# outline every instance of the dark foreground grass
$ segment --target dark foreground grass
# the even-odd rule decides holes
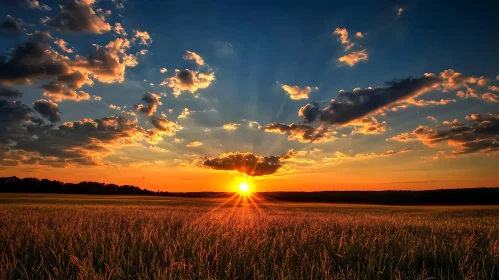
[[[0,203],[0,279],[499,279],[499,207],[398,207],[351,205],[286,204],[266,203],[257,200],[235,203],[236,199],[217,208],[224,201],[143,197],[111,197],[56,195],[1,195]]]

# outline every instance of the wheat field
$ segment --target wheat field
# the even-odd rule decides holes
[[[399,207],[356,205],[300,204],[266,202],[255,198],[251,200],[190,199],[176,198],[51,195],[1,194],[0,202],[0,279],[499,279],[499,208],[491,206],[471,207]]]

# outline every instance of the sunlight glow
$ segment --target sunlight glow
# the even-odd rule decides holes
[[[246,182],[240,182],[238,188],[238,192],[243,195],[249,195],[251,193],[249,184]]]

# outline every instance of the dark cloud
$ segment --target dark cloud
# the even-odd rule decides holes
[[[44,89],[44,95],[54,100],[59,102],[63,100],[75,100],[73,101],[89,100],[91,95],[83,91],[77,91],[69,87],[63,83],[55,82],[57,81],[53,81],[41,87]]]
[[[34,80],[52,78],[62,74],[66,74],[69,70],[66,61],[56,52],[52,49],[46,40],[51,35],[43,32],[37,32],[29,36],[28,42],[15,48],[9,57],[0,57],[0,86],[6,86],[20,84],[29,84]]]
[[[41,99],[41,100],[36,101],[33,106],[34,109],[44,117],[50,121],[53,122],[59,122],[60,120],[60,112],[57,104],[49,100],[45,100]]]
[[[70,165],[97,165],[110,164],[103,159],[112,152],[114,148],[136,143],[136,140],[151,138],[151,132],[137,125],[137,120],[130,120],[120,116],[112,116],[99,119],[83,119],[73,122],[66,122],[58,126],[53,123],[45,124],[43,120],[37,117],[34,110],[18,101],[12,101],[0,100],[0,162],[4,160],[13,160],[23,164],[45,164],[57,167],[62,167]],[[47,105],[51,101],[36,101],[35,110],[45,117],[54,121],[58,118],[58,112],[55,104]]]
[[[2,148],[5,149],[5,145],[8,145],[17,141],[21,138],[25,136],[25,130],[24,128],[26,124],[30,123],[34,120],[33,111],[31,108],[23,104],[19,101],[14,101],[0,100],[0,147],[4,147]]]
[[[152,116],[156,111],[157,110],[157,106],[162,104],[160,101],[161,96],[157,94],[148,92],[143,96],[141,100],[148,104],[145,106],[141,104],[135,105],[135,107],[139,112],[149,115],[147,116]]]
[[[251,153],[227,153],[217,157],[211,158],[204,158],[202,165],[204,167],[216,170],[235,171],[246,174],[250,176],[260,176],[271,175],[275,173],[283,166],[281,162],[281,157],[277,156],[264,157],[262,156],[257,156]]]
[[[157,94],[148,92],[140,99],[148,105],[139,104],[134,106],[138,111],[147,115],[150,116],[150,122],[154,128],[147,130],[146,134],[150,141],[154,141],[153,142],[161,140],[162,136],[165,135],[171,136],[175,135],[178,130],[181,129],[175,122],[166,119],[166,115],[162,114],[162,117],[157,117],[152,115],[156,112],[158,105],[162,104],[160,101],[161,96]]]
[[[110,24],[106,22],[104,16],[94,11],[93,6],[95,0],[65,0],[60,4],[61,10],[60,15],[53,19],[49,19],[44,22],[48,25],[52,26],[63,32],[86,33],[92,33],[101,34],[111,30]]]
[[[27,154],[32,154],[44,158],[56,159],[57,162],[67,165],[104,165],[103,157],[111,153],[113,148],[135,143],[135,138],[143,136],[144,130],[138,126],[135,121],[128,120],[122,117],[113,116],[95,120],[87,119],[82,119],[76,122],[71,122],[65,123],[56,128],[50,125],[26,125],[26,135],[17,141],[11,146],[11,150],[17,151],[21,151]]]
[[[1,87],[0,85],[0,98],[13,99],[17,99],[22,97],[23,95],[23,93],[16,89],[15,89],[8,87]]]
[[[321,128],[316,128],[312,126],[304,124],[294,124],[272,123],[262,128],[266,131],[271,132],[277,132],[283,134],[287,134],[289,140],[297,140],[301,142],[319,142],[330,141],[335,139],[332,132],[325,130]]]
[[[318,120],[325,123],[338,125],[345,124],[362,117],[400,101],[417,96],[430,90],[438,86],[441,80],[440,78],[432,75],[429,75],[418,78],[414,78],[410,77],[405,79],[392,81],[387,83],[387,87],[378,88],[358,89],[351,92],[345,91],[340,92],[339,96],[339,100],[332,100],[325,109],[319,109],[317,104],[308,104],[300,109],[299,115],[303,117],[306,122],[312,122]]]
[[[178,126],[173,122],[165,118],[161,118],[153,116],[151,118],[151,122],[154,127],[159,130],[166,133],[168,135],[174,135],[177,130],[178,130]]]
[[[78,71],[69,74],[61,75],[56,78],[57,83],[64,83],[68,88],[75,89],[81,88],[84,85],[92,85],[93,81],[89,79],[87,75],[85,75]]]
[[[5,19],[1,22],[0,23],[0,32],[10,32],[14,33],[22,31],[22,22],[20,19],[16,19],[12,17],[9,15],[7,15]]]
[[[457,120],[450,122],[446,125],[432,129],[425,126],[420,126],[411,133],[404,133],[390,138],[390,140],[401,141],[421,141],[426,145],[432,147],[441,142],[447,142],[448,145],[456,148],[452,153],[456,155],[480,152],[493,152],[499,150],[499,116],[491,114],[487,115],[473,114],[471,116],[467,116],[465,124]]]
[[[143,135],[143,129],[137,126],[136,122],[119,116],[112,116],[99,119],[82,119],[76,122],[67,122],[55,129],[51,127],[43,126],[27,126],[27,132],[37,137],[27,137],[17,142],[13,149],[20,150],[30,153],[35,153],[43,157],[55,157],[69,164],[92,165],[103,165],[102,158],[112,152],[112,147],[120,146],[134,143],[134,138]]]
[[[31,84],[36,81],[52,79],[53,80],[43,85],[44,95],[56,101],[61,101],[66,99],[79,101],[91,99],[89,93],[79,90],[83,85],[93,85],[93,79],[106,83],[123,82],[126,68],[138,65],[135,55],[125,53],[130,47],[130,42],[126,39],[118,38],[110,42],[105,47],[95,46],[96,50],[87,57],[76,55],[73,60],[66,56],[60,54],[51,47],[49,42],[52,38],[48,32],[36,32],[29,35],[26,43],[15,48],[9,56],[0,56],[0,86],[5,86]]]
[[[51,10],[49,6],[45,5],[40,5],[39,1],[35,0],[0,0],[0,3],[3,4],[15,7],[23,8],[28,9],[44,10],[45,11]]]

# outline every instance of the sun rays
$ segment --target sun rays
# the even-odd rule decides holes
[[[272,211],[268,206],[268,201],[262,197],[255,191],[253,183],[245,178],[236,181],[231,184],[232,193],[227,193],[226,199],[220,199],[220,202],[217,204],[207,212],[202,215],[196,220],[211,219],[220,219],[228,222],[234,219],[244,221],[249,221],[267,214],[268,210]]]

